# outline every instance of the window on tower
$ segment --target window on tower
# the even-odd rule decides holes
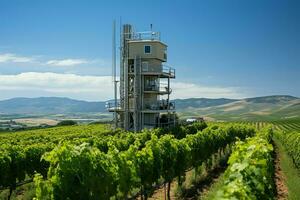
[[[149,45],[145,45],[144,48],[144,53],[147,54],[151,54],[151,46]]]

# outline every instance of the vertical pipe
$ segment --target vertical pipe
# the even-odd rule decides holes
[[[144,76],[142,74],[142,67],[140,68],[141,84],[141,106],[140,104],[141,108],[140,106],[141,110],[141,129],[144,129],[144,113],[142,111],[144,108],[144,83],[145,85],[144,80]]]
[[[113,75],[114,93],[114,121],[115,129],[117,126],[117,110],[116,112],[117,106],[117,89],[116,72],[116,22],[114,19],[113,24],[113,28],[112,26],[113,31],[112,42],[112,69]]]
[[[129,109],[128,105],[129,107],[128,86],[128,68],[129,50],[128,41],[131,39],[132,35],[132,26],[128,24],[124,24],[126,25],[123,25],[123,35],[122,39],[123,47],[122,55],[123,63],[122,61],[123,67],[123,79],[124,83],[123,87],[124,91],[124,129],[127,130],[130,128],[129,125],[130,122]]]
[[[124,53],[125,55],[124,62],[123,60],[124,68],[124,128],[125,130],[129,130],[129,104],[128,91],[129,87],[128,82],[128,60],[127,51],[128,45],[126,40],[125,42],[124,49],[126,49]]]
[[[119,30],[120,38],[120,47],[119,51],[120,57],[120,81],[119,92],[120,106],[121,110],[120,115],[120,127],[124,128],[124,62],[123,55],[124,47],[124,43],[123,39],[124,37],[123,30],[122,19],[120,16],[120,26]]]
[[[166,126],[170,127],[170,77],[168,77],[168,95],[167,99],[168,97],[167,101],[168,105],[167,104],[168,112],[168,125]]]
[[[134,93],[133,97],[134,95],[133,101],[134,99],[133,104],[133,112],[134,118],[133,116],[134,124],[134,130],[136,133],[138,129],[138,125],[137,116],[138,112],[137,111],[138,107],[137,103],[138,104],[137,100],[138,96],[138,90],[137,92],[138,85],[137,81],[138,77],[137,77],[138,75],[137,74],[138,58],[139,57],[135,56],[134,63]]]
[[[142,76],[141,70],[142,68],[142,60],[140,56],[140,63],[138,71],[139,69],[139,93],[140,91],[139,100],[139,129],[142,130],[142,125],[143,127],[142,120],[142,115],[141,117],[142,113],[141,115],[142,105],[143,91]]]

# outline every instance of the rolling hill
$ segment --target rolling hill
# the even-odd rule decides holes
[[[203,116],[208,119],[213,120],[238,121],[245,120],[257,121],[266,120],[276,120],[294,118],[300,118],[300,98],[283,95],[278,95],[276,96],[270,96],[240,99],[227,99],[223,98],[217,99],[200,98],[180,99],[175,99],[177,112],[182,118],[186,118],[198,116]],[[93,113],[107,113],[105,107],[105,102],[90,102],[71,99],[67,98],[51,97],[42,97],[38,98],[16,98],[0,101],[0,115],[19,115],[44,116],[62,114],[65,116],[86,116]]]
[[[292,118],[300,118],[300,99],[292,96],[287,96],[279,95],[277,96],[271,96],[251,98],[237,100],[227,103],[205,107],[191,106],[187,108],[182,109],[178,109],[178,111],[182,117],[203,116],[209,119],[214,120],[237,121],[249,120],[254,121],[276,120]]]
[[[67,114],[78,113],[101,112],[105,112],[105,102],[90,102],[71,99],[67,98],[53,97],[40,97],[38,98],[16,98],[0,101],[0,113],[5,114],[36,114],[40,115],[40,114],[44,115],[49,114]]]

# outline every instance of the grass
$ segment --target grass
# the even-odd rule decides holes
[[[182,187],[178,188],[177,195],[181,199],[206,199],[207,195],[210,194],[212,189],[214,189],[214,185],[218,185],[218,183],[223,182],[222,180],[223,174],[227,166],[227,162],[231,151],[230,147],[227,147],[225,151],[221,155],[217,153],[212,156],[212,165],[207,166],[203,163],[198,169],[197,171],[194,169],[188,172],[184,183]],[[217,188],[215,192],[218,190]]]
[[[278,147],[278,150],[280,158],[281,159],[280,166],[285,176],[285,183],[288,189],[288,199],[291,200],[299,200],[300,198],[300,188],[299,190],[300,182],[300,172],[294,165],[291,158],[288,156],[278,139],[274,138],[275,145]]]
[[[10,199],[13,200],[32,200],[35,196],[35,188],[34,183],[27,183],[27,184],[17,187],[16,190],[14,190]],[[0,199],[7,199],[9,194],[9,190],[8,189],[0,191]]]
[[[211,185],[211,187],[209,189],[208,193],[204,196],[202,198],[202,196],[198,199],[201,200],[210,200],[214,199],[215,196],[218,190],[220,190],[223,185],[224,177],[224,173],[223,173],[219,176],[218,181],[217,181]]]

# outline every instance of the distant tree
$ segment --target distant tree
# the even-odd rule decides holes
[[[76,121],[70,120],[62,120],[64,121],[60,121],[57,125],[58,126],[66,126],[75,125],[78,123]]]
[[[108,124],[112,122],[108,120],[104,121],[93,121],[88,124]]]

